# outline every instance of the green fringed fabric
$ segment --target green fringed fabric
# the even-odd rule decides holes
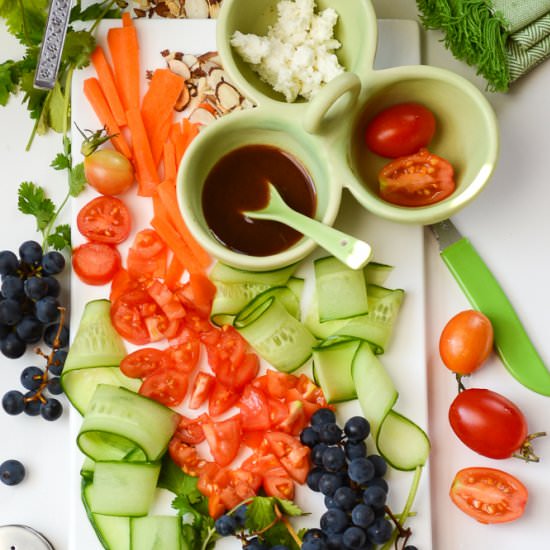
[[[417,4],[423,25],[429,29],[439,29],[443,31],[445,44],[455,57],[477,68],[477,73],[485,78],[488,83],[488,89],[492,91],[507,91],[511,80],[507,61],[506,42],[509,34],[506,30],[507,22],[500,13],[494,13],[489,4],[483,0],[417,0]]]

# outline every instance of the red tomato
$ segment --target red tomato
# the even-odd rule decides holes
[[[272,475],[266,475],[263,479],[262,485],[267,496],[288,500],[292,500],[294,496],[295,487],[292,479],[286,475],[282,476]]]
[[[203,405],[207,400],[215,384],[215,378],[210,374],[203,372],[199,372],[195,378],[188,406],[191,409],[197,409]]]
[[[197,365],[200,357],[200,341],[196,334],[184,328],[179,333],[177,337],[170,342],[171,346],[164,351],[173,363],[175,367],[189,373],[193,371]]]
[[[286,433],[273,431],[275,432],[266,432],[266,438],[270,445],[273,452],[290,476],[300,483],[304,483],[310,468],[310,462],[309,457],[310,453],[310,449],[302,444],[294,437]]]
[[[155,256],[151,257],[142,256],[132,248],[129,249],[127,259],[127,266],[129,274],[134,278],[139,280],[155,278],[164,278],[166,274],[167,253],[165,249]]]
[[[156,305],[151,299],[145,291],[137,289],[122,294],[111,306],[111,319],[114,327],[121,336],[128,341],[137,345],[142,345],[150,342],[149,333],[145,324],[144,319],[147,315],[153,314],[156,310]]]
[[[183,442],[192,445],[196,445],[204,441],[205,437],[202,427],[204,423],[211,421],[207,414],[203,414],[193,420],[182,415],[181,416],[176,432],[178,438]]]
[[[130,290],[141,288],[141,283],[130,276],[127,270],[121,267],[117,272],[113,278],[111,282],[111,289],[109,298],[112,304],[122,295]]]
[[[183,287],[178,290],[178,296],[185,303],[192,304],[203,316],[208,317],[211,311],[211,307],[213,299],[216,293],[216,288],[215,286],[206,275],[198,273],[196,274],[190,274],[189,281],[183,285]]]
[[[167,286],[158,280],[152,280],[146,285],[146,289],[149,294],[170,320],[178,319],[182,319],[186,313],[181,303]]]
[[[153,348],[141,348],[127,355],[120,363],[120,370],[127,376],[133,378],[144,378],[150,374],[156,369],[163,365],[164,354],[161,350]]]
[[[317,405],[313,405],[306,401],[294,400],[296,401],[291,401],[287,407],[287,414],[285,418],[278,423],[277,430],[297,436],[301,433],[301,431],[309,424],[309,419],[317,409],[322,408]]]
[[[232,462],[236,456],[240,447],[241,425],[239,414],[219,422],[211,422],[203,424],[203,430],[212,455],[216,463],[221,466],[226,466]]]
[[[480,522],[486,524],[509,522],[519,518],[524,512],[528,497],[528,492],[525,486],[513,476],[500,470],[489,468],[473,467],[461,470],[455,475],[450,491],[450,496],[455,505],[464,512]]]
[[[145,378],[139,390],[140,394],[150,398],[169,407],[174,407],[180,404],[183,400],[186,394],[188,386],[188,377],[186,373],[174,368],[158,368]]]
[[[82,207],[77,216],[77,225],[78,229],[82,235],[91,241],[109,244],[118,244],[126,240],[130,232],[131,226],[131,218],[129,210],[122,201],[114,197],[101,196],[92,200]]]
[[[439,350],[442,361],[449,370],[461,375],[467,375],[479,369],[488,357],[493,347],[493,328],[490,321],[483,313],[473,310],[465,310],[454,316],[445,326],[441,334],[439,344]]]
[[[208,409],[210,416],[215,417],[227,411],[239,401],[240,393],[223,385],[222,383],[217,380],[210,395],[209,400]]]
[[[268,368],[265,375],[258,377],[253,381],[253,385],[262,389],[265,393],[274,398],[281,399],[285,397],[289,389],[295,388],[298,382],[298,378],[294,375],[277,371]]]
[[[454,171],[450,163],[444,159],[431,153],[426,149],[421,149],[418,153],[408,156],[398,158],[385,166],[379,174],[379,188],[380,196],[385,200],[396,205],[416,207],[429,205],[440,201],[451,195],[455,191]]]
[[[133,185],[134,179],[134,171],[131,163],[126,157],[117,151],[108,149],[103,149],[95,151],[84,158],[84,171],[87,182],[91,185],[99,192],[105,195],[117,195],[126,191]]]
[[[143,229],[136,234],[131,248],[136,252],[136,254],[143,258],[151,258],[155,257],[162,252],[166,250],[166,246],[165,244],[155,230],[151,229]]]
[[[244,390],[237,405],[240,409],[243,431],[248,431],[267,430],[271,425],[270,412],[267,398],[262,391],[248,384]]]
[[[485,389],[472,388],[460,392],[454,400],[449,409],[449,419],[451,427],[459,439],[470,448],[481,455],[498,459],[508,458],[521,449],[525,442],[528,434],[527,424],[524,415],[514,403],[498,393]]]
[[[119,269],[121,264],[121,259],[118,250],[112,246],[104,243],[91,242],[87,242],[74,249],[72,255],[72,266],[77,276],[85,283],[91,285],[98,286],[106,284],[111,281]]]
[[[436,123],[433,113],[425,107],[417,103],[402,103],[387,108],[377,114],[369,123],[366,129],[366,144],[371,151],[383,157],[395,158],[412,154],[429,144],[435,133]]]
[[[178,437],[177,432],[176,433],[170,442],[168,448],[170,456],[175,463],[188,475],[196,477],[202,475],[202,471],[210,465],[210,464],[207,460],[200,457],[197,452],[195,447],[186,443]]]

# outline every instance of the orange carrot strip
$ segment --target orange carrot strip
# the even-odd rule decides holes
[[[100,86],[98,79],[92,77],[85,80],[83,86],[84,93],[97,116],[102,126],[104,126],[108,134],[114,136],[110,138],[113,146],[123,155],[130,159],[132,158],[132,153],[131,149],[123,135],[110,109],[107,101]]]
[[[179,166],[179,164],[183,155],[184,147],[183,132],[181,123],[177,122],[172,124],[169,135],[170,137],[170,141],[174,144],[176,158],[176,162]]]
[[[164,179],[169,179],[175,181],[177,174],[177,166],[176,161],[175,148],[171,140],[165,141],[163,152],[164,174]]]
[[[195,239],[189,230],[181,214],[178,204],[176,190],[174,182],[170,180],[165,180],[157,186],[157,193],[162,202],[171,222],[192,252],[194,256],[203,268],[207,268],[211,264],[211,259],[209,255]]]
[[[146,131],[141,117],[141,113],[139,109],[129,109],[126,113],[129,128],[132,136],[132,140],[134,151],[134,160],[138,184],[138,195],[143,196],[152,196],[159,182],[159,178],[152,154]]]
[[[181,148],[177,157],[178,164],[180,163],[186,150],[194,138],[198,135],[199,131],[199,125],[192,123],[185,117],[182,121],[182,139]]]
[[[131,16],[129,12],[123,12],[122,15],[122,23],[124,27],[129,27],[133,26],[133,22]]]
[[[152,226],[182,264],[191,273],[201,273],[203,270],[202,266],[200,265],[185,242],[180,236],[167,219],[159,217],[155,212],[155,216],[151,221]]]
[[[116,86],[112,69],[107,60],[102,46],[97,46],[91,56],[91,60],[95,69],[102,90],[112,113],[118,125],[121,127],[126,125],[126,118],[124,109]]]
[[[168,287],[172,290],[174,290],[181,279],[183,275],[185,270],[185,266],[180,262],[179,258],[174,254],[171,259],[166,273],[165,282]]]
[[[168,69],[161,68],[154,71],[148,89],[144,96],[141,109],[143,121],[150,141],[154,160],[157,166],[162,156],[163,147],[169,135],[173,117],[174,107],[186,83],[181,76],[177,75]]]
[[[140,102],[140,76],[139,47],[135,26],[131,25],[118,28],[111,28],[108,32],[107,39],[112,61],[116,81],[122,103],[126,111],[132,108],[139,108]]]

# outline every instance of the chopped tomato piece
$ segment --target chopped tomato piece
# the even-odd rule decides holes
[[[239,414],[228,419],[218,422],[211,422],[203,424],[203,430],[212,455],[217,464],[221,466],[226,466],[232,462],[238,453],[240,445],[241,425]]]
[[[148,329],[145,323],[145,318],[153,314],[157,311],[157,307],[146,292],[142,290],[134,289],[121,295],[111,306],[111,318],[113,325],[119,334],[125,339],[134,344],[139,345],[147,344],[151,341]]]
[[[265,475],[262,484],[266,495],[277,498],[291,500],[294,498],[295,486],[293,480],[287,475],[280,476],[274,475]]]
[[[166,245],[155,230],[148,228],[140,231],[136,234],[132,247],[136,254],[143,258],[151,258],[155,257],[162,252],[166,250]]]
[[[137,279],[164,278],[166,273],[167,255],[166,249],[155,256],[151,257],[145,257],[136,252],[133,248],[129,249],[127,259],[127,268],[130,275]]]
[[[265,375],[264,375],[255,379],[253,384],[260,387],[270,396],[274,398],[280,399],[284,398],[289,390],[295,387],[298,382],[298,378],[294,375],[277,371],[268,368]]]
[[[200,457],[194,447],[184,442],[178,437],[176,432],[176,435],[171,440],[168,447],[169,453],[173,461],[180,466],[185,473],[192,476],[199,476],[204,468],[210,463],[207,460]]]
[[[195,445],[204,441],[205,437],[202,427],[203,423],[210,422],[210,417],[205,413],[194,419],[188,418],[182,415],[181,416],[176,432],[178,438],[182,441],[191,445]]]
[[[215,384],[215,378],[210,374],[203,372],[199,372],[195,378],[188,406],[192,409],[197,409],[203,405],[207,401],[212,390]]]
[[[268,401],[264,393],[260,390],[248,384],[244,390],[237,405],[240,409],[243,431],[256,430],[267,430],[271,424]]]
[[[144,378],[150,374],[156,369],[163,365],[164,354],[163,351],[155,348],[141,348],[127,355],[120,363],[120,370],[127,376],[133,378]]]
[[[217,380],[210,395],[208,408],[210,416],[214,417],[219,415],[228,410],[238,402],[240,395],[240,393],[223,385],[222,383]]]
[[[197,309],[200,313],[206,317],[210,315],[212,302],[216,292],[216,287],[205,274],[197,273],[191,273],[189,279],[189,281],[178,290],[178,296],[183,302],[191,305]]]
[[[296,400],[289,403],[286,417],[278,424],[277,429],[284,432],[297,436],[307,425],[312,413],[308,414],[306,407],[303,405],[306,403],[310,406],[315,407],[315,410],[319,407],[299,400]]]
[[[256,449],[260,448],[264,440],[265,436],[264,431],[243,431],[242,438],[241,437],[242,444],[252,449]]]
[[[200,341],[196,334],[184,328],[183,330],[180,330],[176,338],[171,341],[171,346],[164,351],[173,363],[175,367],[189,373],[193,371],[197,365],[200,357]]]
[[[152,298],[162,310],[169,320],[181,319],[185,316],[186,312],[182,305],[179,301],[166,285],[157,280],[153,280],[147,287],[147,291]]]
[[[309,459],[310,449],[302,444],[294,437],[288,434],[281,432],[266,432],[266,438],[270,445],[273,452],[279,459],[285,469],[291,477],[300,483],[304,483],[310,468],[310,461]]]
[[[208,497],[208,511],[210,516],[215,519],[219,517],[225,512],[226,508],[221,499],[221,495],[217,494],[213,494]]]
[[[289,415],[289,409],[288,405],[284,402],[280,400],[269,397],[268,398],[269,414],[271,426],[275,427],[279,425],[287,419]]]
[[[188,377],[186,373],[174,368],[158,368],[145,378],[139,390],[140,394],[155,400],[169,407],[173,407],[179,405],[183,400],[187,391],[188,385]]]

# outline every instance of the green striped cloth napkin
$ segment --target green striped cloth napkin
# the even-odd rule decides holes
[[[550,0],[417,0],[421,21],[426,28],[443,30],[445,46],[458,58],[477,68],[479,74],[487,80],[489,89],[493,91],[507,91],[511,83],[527,73],[550,55]]]

